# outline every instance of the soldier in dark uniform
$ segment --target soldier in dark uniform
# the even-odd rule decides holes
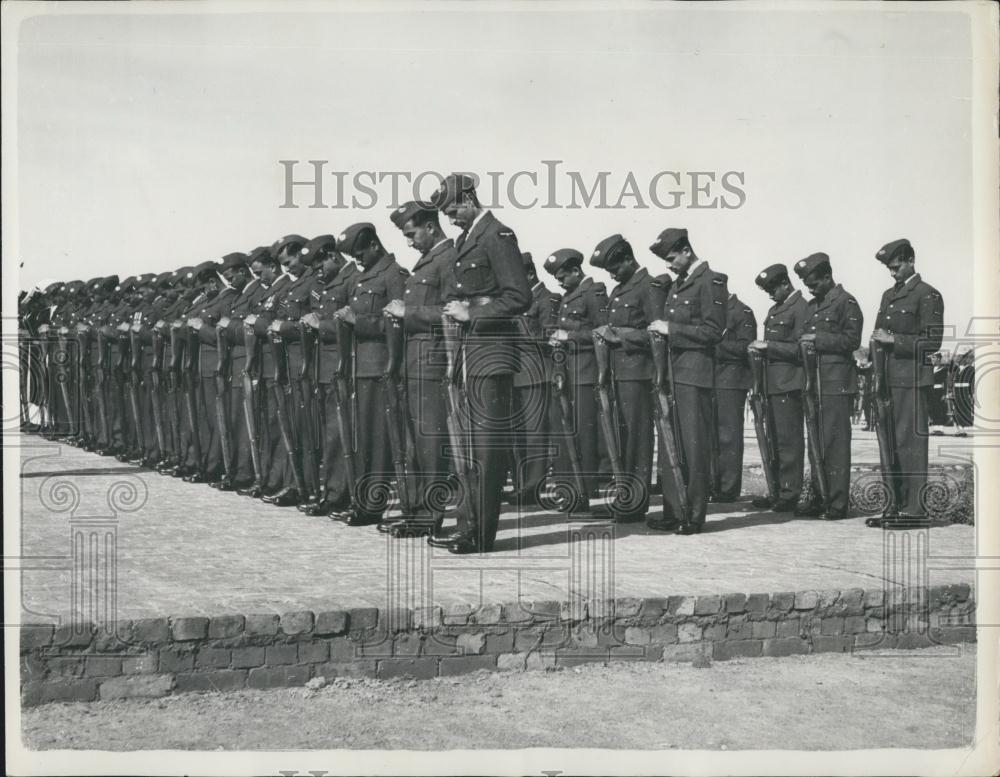
[[[757,323],[752,309],[737,298],[736,293],[730,293],[726,304],[726,324],[722,340],[716,348],[715,387],[717,414],[719,493],[712,499],[717,502],[734,502],[740,498],[742,481],[746,400],[751,382],[747,349],[757,336]]]
[[[929,356],[940,349],[943,335],[943,300],[939,292],[924,281],[914,270],[915,253],[909,240],[901,239],[886,244],[875,255],[889,270],[896,284],[883,293],[872,339],[889,347],[892,353],[888,363],[888,383],[892,397],[894,429],[900,475],[896,480],[896,491],[899,496],[898,505],[891,505],[885,516],[865,522],[870,526],[901,526],[918,525],[926,519],[926,509],[920,497],[927,481],[928,454],[928,419],[927,398],[933,379]]]
[[[404,299],[392,299],[385,309],[386,314],[403,319],[406,335],[405,380],[409,419],[413,431],[417,470],[417,491],[421,499],[417,516],[391,525],[390,530],[396,536],[440,533],[443,516],[442,497],[450,468],[444,451],[447,441],[447,412],[442,384],[445,378],[446,357],[442,340],[441,327],[445,290],[455,260],[454,243],[442,230],[436,209],[431,203],[409,202],[393,211],[390,218],[403,233],[409,245],[422,254],[405,282]]]
[[[769,295],[773,302],[764,323],[763,340],[752,342],[751,347],[766,352],[767,364],[766,372],[768,400],[776,434],[777,462],[779,496],[773,504],[769,497],[755,498],[752,503],[757,507],[767,507],[776,512],[795,511],[802,490],[805,448],[804,444],[802,391],[804,387],[804,377],[799,350],[799,338],[804,331],[810,308],[801,293],[792,286],[785,264],[773,264],[757,275],[756,284]]]
[[[349,303],[355,277],[359,272],[356,263],[347,260],[339,251],[333,250],[325,253],[317,269],[317,285],[310,294],[310,311],[302,319],[307,325],[317,330],[319,341],[318,401],[323,419],[320,500],[317,504],[300,505],[300,509],[311,515],[330,515],[336,512],[342,512],[350,505],[343,445],[352,443],[341,439],[333,382],[340,359],[335,312]]]
[[[851,431],[850,413],[857,387],[857,378],[853,352],[860,346],[863,323],[863,315],[855,298],[833,280],[828,255],[817,253],[797,262],[794,269],[814,297],[809,302],[809,315],[799,341],[814,341],[816,350],[818,369],[818,387],[821,397],[821,434],[824,464],[829,491],[829,503],[823,507],[818,501],[817,474],[813,473],[813,501],[798,511],[797,515],[818,516],[828,520],[846,518],[850,489]]]
[[[654,528],[675,529],[682,534],[700,533],[705,521],[709,490],[711,437],[717,433],[713,427],[711,394],[715,378],[714,351],[721,341],[726,327],[726,303],[729,297],[726,276],[715,272],[693,251],[686,229],[669,228],[663,231],[650,247],[652,252],[666,261],[677,277],[669,292],[660,317],[649,325],[649,330],[668,336],[679,439],[686,467],[687,494],[690,516],[686,519],[681,515],[679,498],[672,479],[663,482],[664,514],[662,522],[652,522]]]
[[[609,303],[605,285],[585,275],[582,266],[584,255],[575,249],[565,248],[554,252],[545,260],[544,268],[555,278],[565,292],[551,321],[551,338],[554,343],[564,343],[565,355],[566,384],[574,416],[570,429],[565,433],[575,435],[580,457],[580,462],[589,496],[596,496],[600,481],[602,449],[594,387],[597,374],[592,332],[607,323]],[[558,474],[567,475],[571,473],[571,466],[566,447],[570,441],[556,438],[559,449],[555,469]]]
[[[654,429],[652,386],[653,368],[647,327],[662,315],[666,287],[638,264],[630,244],[620,235],[616,234],[602,240],[591,254],[590,265],[609,271],[617,283],[609,297],[607,323],[596,328],[594,332],[612,347],[612,365],[622,429],[620,451],[624,472],[633,477],[636,494],[629,496],[627,510],[611,503],[616,519],[623,521],[640,520],[647,511],[651,484]]]
[[[443,183],[435,198],[435,206],[464,231],[455,242],[456,258],[446,297],[444,314],[465,326],[465,343],[462,358],[471,418],[472,453],[480,472],[477,510],[459,510],[457,531],[428,539],[432,545],[444,547],[454,553],[491,552],[496,537],[510,440],[512,377],[517,368],[517,356],[513,339],[519,329],[512,321],[531,306],[531,294],[515,234],[479,204],[473,179],[467,175],[451,174]]]
[[[537,505],[540,493],[545,483],[551,461],[549,453],[551,431],[555,407],[552,401],[551,384],[552,376],[551,363],[545,350],[545,328],[559,307],[560,296],[548,290],[538,278],[531,254],[521,253],[526,277],[531,285],[532,303],[528,310],[521,315],[522,330],[517,336],[519,367],[513,379],[514,442],[511,459],[512,477],[514,488],[510,501],[521,506]]]
[[[358,449],[355,459],[358,482],[355,487],[361,503],[359,511],[352,510],[331,516],[352,525],[363,525],[380,521],[386,507],[378,497],[383,484],[393,477],[390,445],[385,425],[386,403],[382,381],[388,357],[383,318],[383,310],[391,299],[402,299],[405,294],[405,280],[409,275],[384,248],[373,225],[364,221],[350,226],[337,239],[337,250],[356,259],[363,268],[354,278],[348,303],[333,315],[352,325],[356,344],[355,378],[357,398],[356,433]]]

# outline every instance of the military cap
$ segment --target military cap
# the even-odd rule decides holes
[[[476,186],[478,182],[475,176],[462,173],[452,173],[446,177],[437,191],[432,198],[432,203],[437,209],[442,211],[459,199],[460,195],[475,195]]]
[[[251,251],[247,258],[247,264],[250,265],[258,261],[270,264],[276,261],[274,257],[271,253],[270,248],[266,246],[258,246]]]
[[[104,291],[113,291],[119,284],[119,277],[116,273],[101,279],[100,284],[100,288]]]
[[[50,284],[45,288],[45,293],[52,293],[58,291],[64,284],[58,281]]]
[[[830,270],[830,260],[828,255],[820,252],[812,254],[796,263],[794,267],[796,273],[800,278],[804,279],[812,273],[819,270]]]
[[[325,234],[313,238],[306,243],[299,251],[300,257],[305,265],[312,265],[317,261],[317,257],[326,252],[332,251],[336,251],[337,240],[333,235]]]
[[[551,274],[555,275],[560,269],[578,267],[582,266],[583,260],[583,256],[581,252],[571,248],[563,248],[554,252],[545,260],[544,265],[545,270]]]
[[[215,275],[218,269],[218,265],[215,261],[209,260],[196,265],[193,269],[191,274],[199,280],[210,275]]]
[[[248,265],[248,260],[247,255],[241,252],[232,252],[222,257],[219,263],[218,269],[221,270],[233,269],[238,267]]]
[[[390,219],[396,227],[402,230],[407,222],[411,220],[418,215],[423,214],[433,214],[436,218],[436,210],[433,204],[420,201],[410,201],[395,209],[390,215]]]
[[[130,276],[121,280],[120,280],[114,290],[118,292],[129,292],[134,288],[136,281],[135,276]]]
[[[590,258],[590,265],[604,270],[620,262],[624,255],[633,256],[631,245],[621,234],[615,234],[599,242]]]
[[[175,280],[175,274],[172,270],[171,271],[163,272],[157,275],[154,281],[154,285],[160,288],[170,285]]]
[[[677,248],[688,244],[688,231],[684,228],[668,228],[663,230],[650,247],[651,251],[658,256],[665,259],[669,253]]]
[[[184,266],[174,271],[174,280],[178,281],[193,277],[194,266]]]
[[[307,243],[306,239],[300,235],[296,234],[291,234],[277,240],[271,247],[271,254],[277,259],[283,250],[290,246],[295,246],[297,250]]]
[[[362,222],[351,225],[337,238],[336,247],[337,250],[352,256],[356,255],[355,251],[365,242],[369,241],[377,235],[374,225],[368,222]]]
[[[788,272],[785,264],[774,264],[769,266],[759,273],[755,279],[756,284],[762,289],[767,291],[774,287],[780,281],[788,278]]]
[[[903,238],[885,244],[875,255],[876,259],[884,264],[888,265],[890,261],[897,257],[904,261],[912,260],[915,254],[912,245],[908,239]]]

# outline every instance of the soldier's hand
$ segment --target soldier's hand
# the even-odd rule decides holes
[[[123,332],[127,332],[129,329],[129,324],[125,322],[121,322],[123,323],[118,324],[116,328],[119,331]]]
[[[358,323],[358,317],[354,313],[354,312],[349,305],[345,305],[332,316],[339,321],[345,321],[353,326],[354,324]]]
[[[282,328],[283,320],[279,319],[274,319],[271,323],[269,327],[269,331],[276,333],[280,333]]]
[[[654,332],[665,336],[669,335],[669,322],[662,320],[655,320],[647,326],[648,331]]]
[[[300,320],[308,326],[314,329],[318,329],[320,321],[318,314],[314,312],[307,313]]]
[[[767,342],[762,340],[755,340],[748,345],[748,349],[751,349],[759,351],[767,351]]]
[[[889,345],[894,343],[894,336],[890,333],[883,329],[877,329],[872,333],[871,339],[880,343]]]
[[[444,305],[443,313],[457,321],[462,322],[468,322],[470,319],[468,303],[462,301],[454,300]]]
[[[399,299],[393,299],[387,304],[383,310],[384,314],[397,318],[403,318],[405,315],[405,303]]]
[[[231,322],[228,316],[224,316],[219,320],[218,325],[221,328],[228,328]]]
[[[258,317],[254,314],[249,314],[251,315],[246,316],[244,320],[244,326],[252,328],[254,325]]]
[[[556,329],[551,333],[550,338],[550,342],[555,343],[559,343],[568,341],[568,334],[567,330],[561,329]]]
[[[597,334],[601,339],[610,344],[621,344],[621,338],[610,325],[604,325],[594,330],[594,334]]]
[[[188,319],[187,324],[193,329],[198,330],[202,327],[203,323],[201,318],[196,317]]]
[[[813,333],[807,333],[809,334],[804,334],[799,337],[800,342],[814,342],[817,336]]]

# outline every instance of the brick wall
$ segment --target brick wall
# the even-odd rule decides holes
[[[332,611],[160,618],[118,622],[99,629],[89,625],[22,625],[20,639],[22,698],[24,704],[137,697],[155,697],[182,692],[301,686],[314,677],[358,676],[431,678],[472,672],[538,669],[615,661],[679,661],[925,647],[975,641],[975,605],[968,584],[927,588],[821,591],[688,597],[636,598],[582,602],[530,602],[406,610],[353,609]]]

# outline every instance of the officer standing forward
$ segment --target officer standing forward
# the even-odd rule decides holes
[[[914,270],[915,253],[909,240],[901,239],[886,244],[875,255],[888,269],[895,281],[894,286],[883,293],[872,339],[890,349],[891,357],[888,361],[888,385],[891,392],[894,428],[899,470],[895,485],[898,503],[890,506],[885,517],[867,520],[868,526],[915,525],[926,519],[926,509],[920,498],[927,479],[928,455],[928,399],[933,380],[933,370],[929,356],[940,349],[943,332],[943,300],[939,292],[924,281]]]

